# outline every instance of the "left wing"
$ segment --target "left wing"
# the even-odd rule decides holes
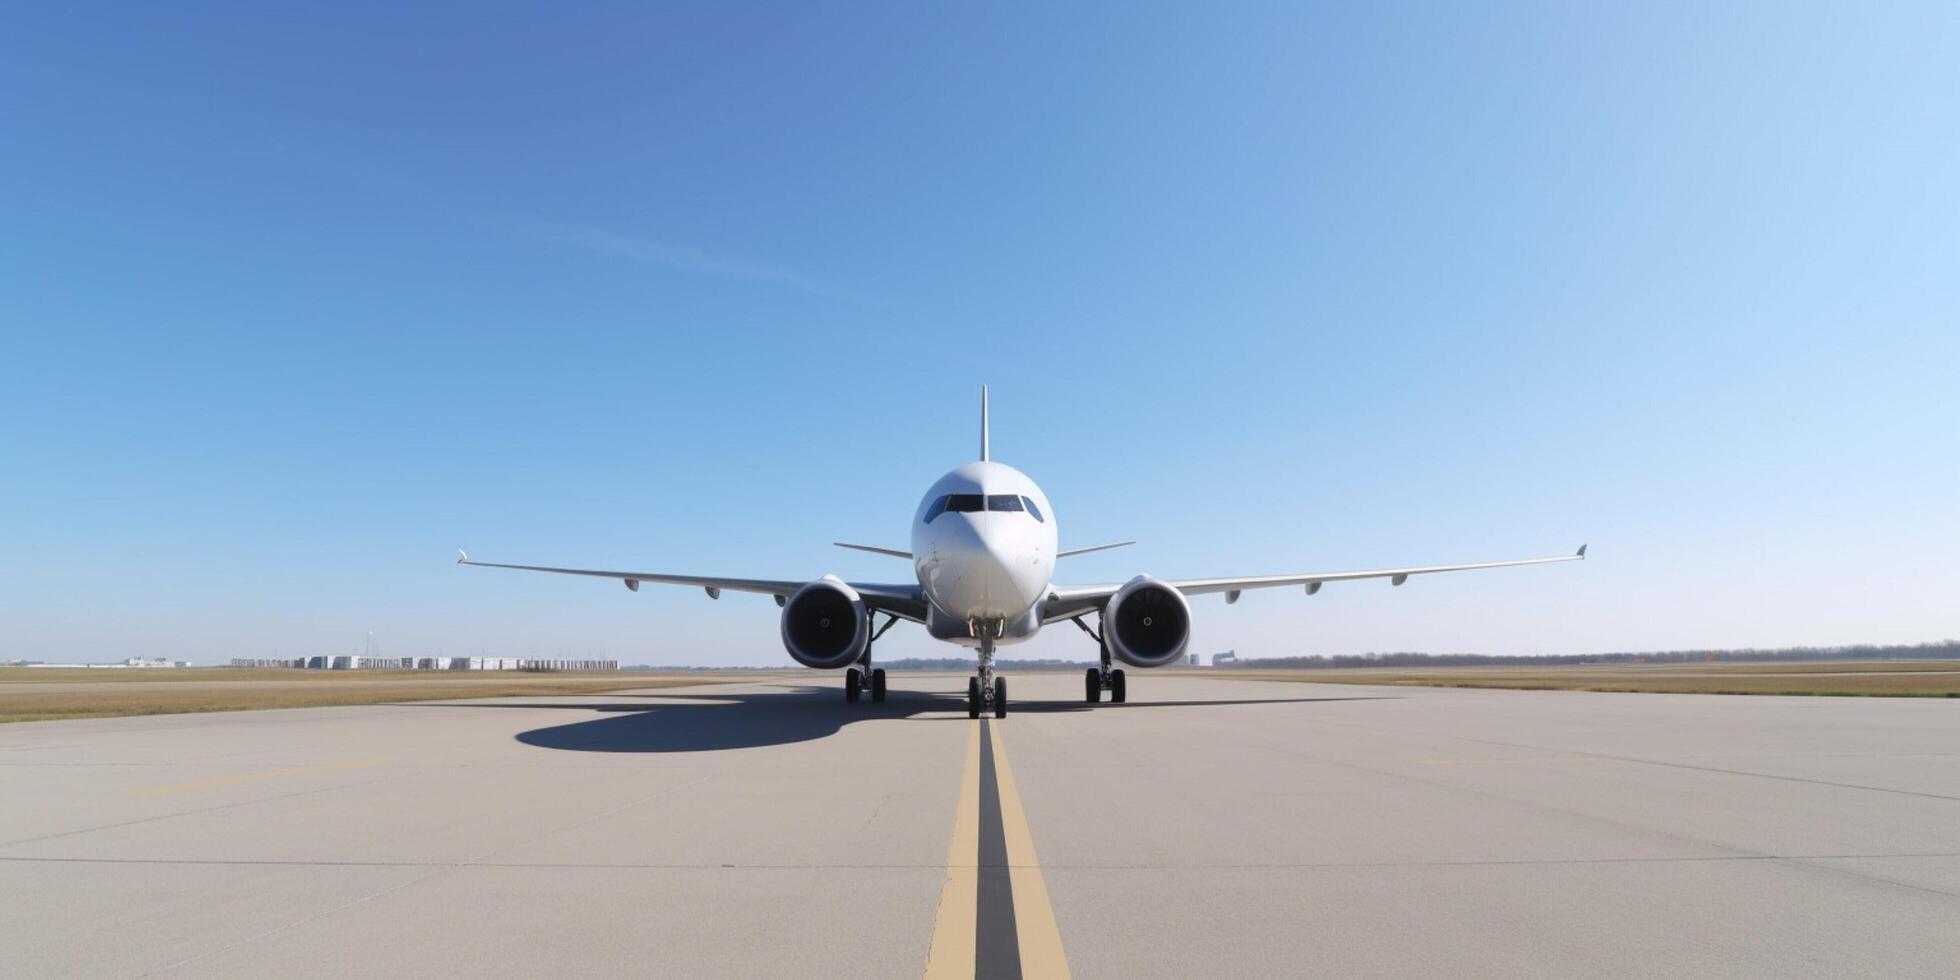
[[[1326,582],[1389,577],[1392,585],[1400,586],[1412,575],[1584,560],[1587,547],[1582,545],[1575,554],[1560,556],[1492,562],[1355,571],[1325,572],[1253,577],[1170,580],[1166,583],[1187,596],[1226,592],[1227,602],[1235,602],[1242,590],[1302,585],[1311,596]],[[1043,612],[1044,624],[1073,618],[1100,606],[1122,586],[1118,584],[1053,588]]]
[[[911,560],[913,556],[911,552],[875,546],[841,542],[832,543],[838,547]]]
[[[681,575],[664,573],[581,569],[482,562],[470,559],[465,552],[459,552],[458,564],[475,566],[556,573],[622,580],[629,590],[637,592],[641,582],[701,587],[710,598],[718,598],[722,590],[774,595],[779,604],[808,582],[793,580],[767,580]],[[885,585],[852,582],[848,584],[862,596],[869,609],[888,613],[916,622],[924,622],[925,601],[921,587],[915,585]]]

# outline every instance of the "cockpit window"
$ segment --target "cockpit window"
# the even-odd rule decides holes
[[[984,495],[978,494],[948,494],[935,499],[927,509],[922,522],[929,524],[943,513],[974,513],[982,511],[1005,512],[1028,512],[1037,520],[1045,523],[1045,518],[1031,500],[1022,496],[1007,494]]]
[[[978,494],[948,494],[936,499],[927,510],[923,522],[929,524],[940,515],[947,512],[959,512],[963,513],[978,512],[985,509],[985,498]]]

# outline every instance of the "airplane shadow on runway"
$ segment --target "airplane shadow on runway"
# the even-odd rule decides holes
[[[877,719],[965,721],[965,696],[894,690],[885,703],[846,703],[835,688],[803,687],[796,690],[732,694],[608,695],[606,702],[422,702],[411,706],[468,709],[551,709],[608,713],[606,717],[534,729],[515,736],[520,743],[541,748],[595,752],[698,752],[779,745],[828,737],[852,722]],[[1391,699],[1395,696],[1147,701],[1093,705],[1081,702],[1013,702],[1009,718],[1019,715],[1196,707],[1247,706]]]

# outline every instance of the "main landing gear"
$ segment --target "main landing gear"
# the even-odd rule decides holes
[[[1111,703],[1125,703],[1127,698],[1126,674],[1122,668],[1112,668],[1112,657],[1102,634],[1089,628],[1079,617],[1070,620],[1098,642],[1100,666],[1085,670],[1085,702],[1093,704],[1099,702],[1103,691],[1109,691]]]
[[[854,667],[847,671],[845,682],[845,690],[846,700],[854,703],[860,701],[867,688],[873,702],[884,702],[886,698],[886,672],[882,667],[864,670]]]
[[[995,641],[1002,631],[1003,620],[969,620],[969,630],[980,640],[977,676],[969,679],[967,698],[968,718],[977,718],[990,707],[997,719],[1006,717],[1007,711],[1007,699],[1005,679],[994,675]]]
[[[857,703],[867,687],[873,703],[883,703],[887,698],[886,669],[872,667],[872,644],[897,621],[898,616],[889,616],[886,622],[867,641],[865,649],[856,665],[847,670],[845,681],[845,695],[847,702]]]

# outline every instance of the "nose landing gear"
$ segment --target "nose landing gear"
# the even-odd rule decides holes
[[[1005,623],[1001,620],[975,620],[969,620],[969,631],[980,640],[977,676],[969,679],[967,705],[969,718],[978,718],[984,710],[991,708],[996,718],[1004,718],[1007,713],[1007,700],[1005,679],[994,674],[995,641],[999,636]]]

